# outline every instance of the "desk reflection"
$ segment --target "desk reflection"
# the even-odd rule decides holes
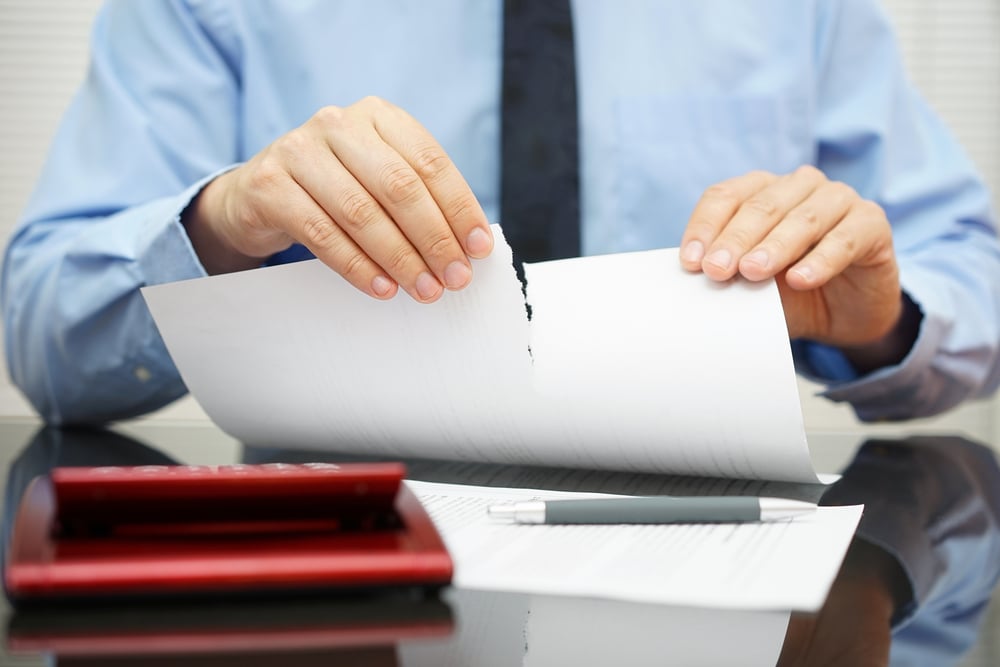
[[[678,608],[611,601],[451,590],[439,597],[375,596],[294,599],[177,601],[169,603],[19,609],[8,617],[5,647],[21,664],[96,665],[312,665],[604,665],[608,664],[775,665],[786,638],[781,664],[815,664],[818,657],[790,644],[805,641],[815,647],[818,634],[849,641],[862,614],[843,614],[830,599],[818,616],[789,620],[789,614]],[[1000,473],[993,451],[969,440],[953,437],[924,437],[895,440],[870,440],[858,448],[839,481],[822,492],[823,504],[866,504],[856,543],[864,554],[876,551],[896,564],[882,581],[893,601],[894,629],[880,628],[893,664],[953,664],[976,639],[978,622],[1000,575]],[[39,428],[6,472],[3,533],[4,553],[10,538],[11,517],[27,483],[56,466],[147,465],[176,463],[158,447],[155,437],[143,442],[113,431]],[[555,488],[646,493],[653,489],[692,488],[689,480],[669,480],[653,475],[588,475],[548,469],[409,461],[411,477],[436,481]],[[245,449],[242,460],[247,463],[358,459],[333,452]],[[850,575],[842,571],[830,596],[841,600]],[[730,492],[751,493],[755,483],[736,482]],[[837,664],[865,664],[856,654]],[[885,664],[885,655],[869,655],[870,664]],[[810,494],[787,488],[788,495]]]

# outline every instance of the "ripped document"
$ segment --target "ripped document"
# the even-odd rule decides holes
[[[362,294],[317,260],[148,287],[142,291],[183,380],[206,412],[227,433],[247,444],[331,449],[377,455],[807,482],[817,482],[808,451],[788,338],[776,284],[736,280],[721,284],[681,269],[675,248],[561,260],[525,265],[531,322],[501,229],[495,226],[496,247],[487,259],[473,261],[474,279],[468,288],[421,305],[402,292],[388,302]]]

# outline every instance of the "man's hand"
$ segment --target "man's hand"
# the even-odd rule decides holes
[[[883,603],[872,590],[857,586],[854,591],[837,591],[817,615],[792,612],[777,667],[885,667],[889,662],[891,635],[888,619],[884,617]]]
[[[361,291],[381,300],[393,297],[400,286],[420,303],[438,300],[445,288],[456,290],[465,287],[473,277],[469,257],[480,258],[489,254],[494,244],[486,217],[472,191],[441,146],[416,120],[399,108],[378,98],[366,98],[348,108],[324,107],[304,124],[279,138],[246,163],[209,183],[185,213],[184,222],[198,255],[211,274],[259,266],[261,260],[299,241]]]
[[[738,274],[753,282],[776,277],[791,338],[805,338],[863,352],[866,346],[882,346],[903,318],[903,301],[889,222],[879,205],[863,199],[849,186],[828,180],[818,169],[807,166],[783,176],[757,171],[710,186],[696,206],[682,240],[681,263],[689,271],[701,271],[714,280],[727,280]]]
[[[883,667],[888,664],[891,639],[891,623],[894,610],[913,597],[908,581],[897,561],[884,550],[856,537],[851,545],[826,601],[817,614],[792,613],[777,667]]]

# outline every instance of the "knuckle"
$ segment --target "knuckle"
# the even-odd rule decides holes
[[[379,219],[381,211],[376,202],[365,192],[354,190],[349,190],[342,195],[340,206],[343,216],[343,223],[353,231],[361,231],[373,224]]]
[[[440,259],[448,257],[454,254],[455,244],[453,236],[447,231],[434,234],[425,240],[424,246],[427,250],[422,254],[429,259]]]
[[[411,203],[421,195],[424,190],[423,182],[416,172],[408,165],[404,163],[391,163],[383,168],[380,180],[383,186],[384,191],[390,202],[394,204],[402,204]]]
[[[245,178],[244,186],[252,201],[266,202],[268,198],[287,188],[292,178],[289,172],[288,164],[274,147],[270,147],[247,165],[248,167],[241,175],[241,180]]]
[[[369,260],[364,254],[358,253],[352,253],[341,263],[340,274],[351,283],[362,283],[369,265]]]
[[[369,121],[377,123],[378,119],[390,119],[395,117],[400,110],[394,105],[383,98],[375,95],[367,95],[356,102],[349,107],[350,110]]]
[[[255,168],[250,172],[249,179],[249,184],[251,192],[259,193],[272,191],[276,189],[286,180],[287,172],[279,159],[275,159],[272,152],[268,152],[257,164]]]
[[[831,181],[824,187],[828,187],[833,197],[842,202],[849,202],[858,198],[858,195],[852,187],[841,181]]]
[[[703,199],[709,202],[725,205],[732,205],[734,207],[740,203],[740,198],[736,190],[729,184],[724,182],[711,185],[704,192]]]
[[[310,142],[305,133],[300,130],[294,130],[287,133],[274,142],[274,151],[280,159],[289,162],[307,152]]]
[[[408,266],[413,255],[411,248],[406,245],[400,245],[392,250],[388,256],[384,267],[391,275],[395,276],[404,275],[406,267]]]
[[[875,262],[888,264],[894,266],[898,275],[898,268],[896,265],[896,257],[891,233],[878,239],[871,248],[870,255]]]
[[[773,218],[777,216],[779,212],[779,205],[772,198],[761,196],[753,196],[741,205],[741,210],[747,212],[755,213],[767,218]]]
[[[413,167],[415,171],[424,182],[433,182],[439,178],[448,171],[451,163],[450,160],[443,150],[435,146],[429,145],[425,145],[416,149],[413,158]]]
[[[337,106],[329,105],[321,108],[314,114],[313,120],[320,125],[327,128],[338,128],[343,126],[346,122],[347,112],[342,108]]]
[[[857,248],[857,239],[851,234],[847,232],[835,229],[826,237],[827,245],[833,250],[853,256]]]
[[[876,202],[869,200],[863,200],[860,206],[863,214],[868,217],[878,221],[887,220],[886,214],[883,208]]]
[[[757,169],[751,171],[741,178],[741,180],[747,180],[761,184],[769,183],[777,179],[778,177],[775,173],[761,169]]]
[[[381,97],[374,95],[367,95],[360,100],[357,104],[358,106],[372,109],[382,109],[390,105]]]
[[[808,205],[804,205],[795,212],[796,223],[802,226],[813,228],[817,228],[820,224],[820,218],[818,212],[813,206]]]
[[[446,218],[449,223],[470,219],[478,214],[479,208],[478,202],[473,195],[464,194],[453,198],[446,203],[443,207],[443,212]]]
[[[306,216],[301,222],[301,226],[305,244],[309,247],[325,250],[333,248],[336,244],[336,229],[332,221],[324,215],[318,214]]]
[[[809,164],[803,164],[794,170],[793,175],[813,181],[826,179],[825,174],[820,169],[813,165]]]

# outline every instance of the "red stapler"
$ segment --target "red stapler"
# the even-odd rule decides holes
[[[405,466],[393,463],[318,463],[211,466],[167,466],[56,468],[29,484],[17,512],[4,569],[4,585],[12,602],[47,600],[311,591],[395,587],[437,588],[450,583],[453,565],[438,532],[417,497],[404,485]]]

